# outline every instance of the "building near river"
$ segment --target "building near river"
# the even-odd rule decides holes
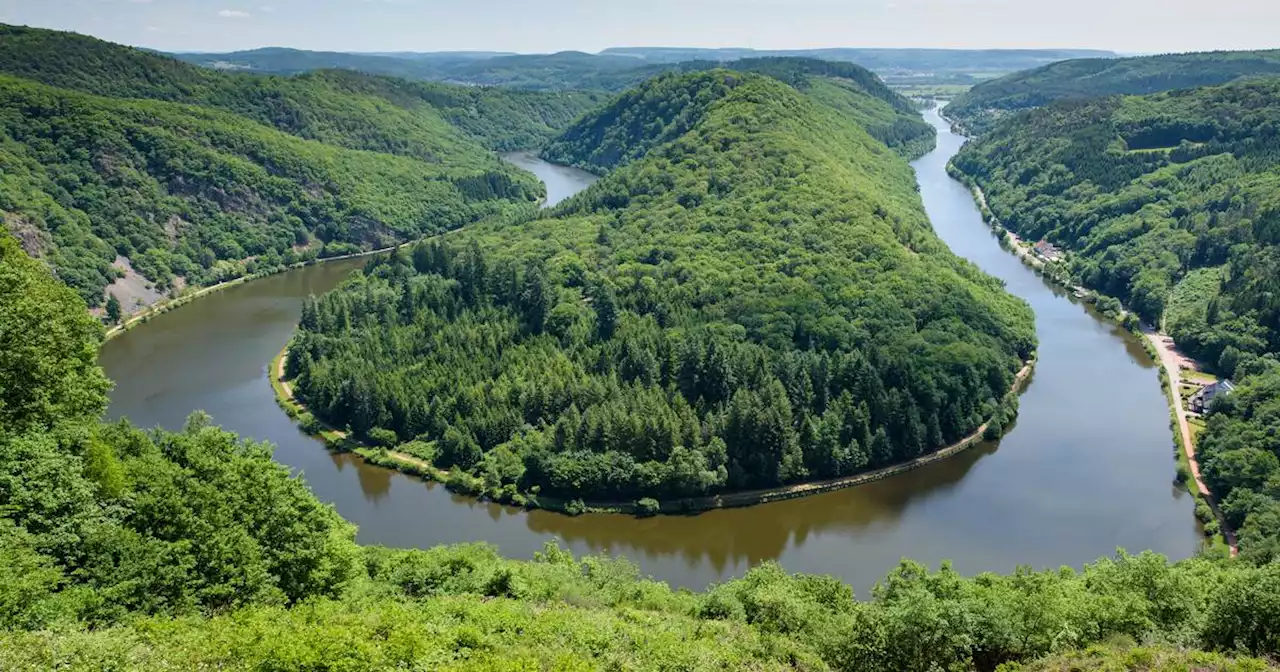
[[[1034,250],[1035,254],[1047,262],[1054,262],[1062,259],[1063,253],[1061,249],[1046,240],[1041,240],[1034,245]]]
[[[1196,413],[1203,414],[1210,410],[1215,399],[1230,393],[1236,388],[1230,379],[1223,379],[1203,386],[1188,399],[1188,409]]]

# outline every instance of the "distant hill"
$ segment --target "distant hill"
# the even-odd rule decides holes
[[[659,81],[693,87],[688,90],[671,90],[659,83],[649,83],[615,98],[609,105],[589,115],[546,148],[544,155],[550,160],[602,173],[646,154],[653,147],[683,135],[718,97],[733,88],[723,82],[707,82],[672,72],[659,77]],[[935,130],[921,119],[910,101],[885,86],[873,73],[855,64],[796,58],[756,58],[729,62],[724,67],[743,72],[769,75],[848,115],[869,133],[904,156],[913,157],[928,151],[934,145]],[[681,68],[693,71],[711,68],[710,62],[683,63]]]
[[[872,70],[881,72],[897,70],[904,71],[965,72],[1007,72],[1031,68],[1066,59],[1093,58],[1113,58],[1117,55],[1111,51],[1076,49],[990,49],[984,50],[962,49],[869,48],[831,48],[784,50],[757,50],[745,48],[706,49],[702,48],[625,47],[604,49],[600,55],[622,55],[640,58],[647,62],[675,62],[691,60],[727,61],[758,57],[801,57],[853,62]]]
[[[594,55],[581,52],[529,55],[482,52],[403,53],[393,54],[357,54],[309,51],[280,48],[267,48],[220,54],[174,54],[174,58],[213,69],[289,75],[329,68],[343,69],[420,81],[430,81],[483,86],[495,86],[540,91],[581,89],[619,91],[667,68],[666,64],[648,64],[627,56]]]
[[[1142,95],[1177,89],[1223,84],[1243,77],[1280,74],[1280,50],[1265,51],[1212,52],[1150,56],[1116,59],[1086,59],[1065,61],[981,83],[948,105],[947,114],[972,132],[981,133],[989,130],[992,124],[1010,113],[1041,106],[1055,100],[1087,98],[1112,95]]]
[[[606,49],[601,53],[565,52],[553,54],[506,54],[491,52],[464,52],[351,54],[274,48],[218,54],[175,54],[177,58],[208,67],[282,74],[293,74],[321,68],[340,68],[420,80],[503,86],[536,90],[579,89],[624,90],[655,74],[682,64],[698,61],[718,64],[743,59],[774,57],[811,58],[859,64],[885,77],[913,81],[941,81],[973,83],[976,75],[996,76],[1065,59],[1115,57],[1113,52],[1086,50],[958,50],[936,49],[848,49],[775,50],[636,47]]]
[[[324,70],[293,77],[217,72],[157,54],[70,33],[0,25],[0,219],[30,254],[43,258],[92,306],[101,305],[122,268],[138,271],[159,294],[181,285],[213,282],[312,256],[368,249],[452,228],[537,200],[543,188],[532,176],[501,161],[492,150],[538,147],[598,102],[594,94],[550,94],[412,82],[342,70]]]

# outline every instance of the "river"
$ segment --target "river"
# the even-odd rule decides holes
[[[1199,542],[1191,498],[1174,484],[1173,440],[1155,366],[1136,339],[1048,284],[1001,248],[980,218],[965,188],[945,175],[945,164],[963,143],[933,111],[925,114],[939,129],[938,149],[915,163],[923,201],[939,235],[959,254],[1002,280],[1034,308],[1041,345],[1038,367],[1023,397],[1018,425],[997,445],[987,443],[958,456],[900,476],[848,490],[748,508],[642,519],[609,515],[570,517],[540,511],[526,512],[453,495],[443,488],[329,452],[318,442],[300,433],[275,403],[266,376],[267,363],[286,342],[299,316],[302,297],[332,289],[360,260],[309,267],[227,289],[157,317],[104,345],[100,361],[117,384],[109,413],[148,426],[180,427],[191,409],[204,409],[223,427],[276,445],[276,459],[301,473],[318,496],[359,527],[361,543],[409,547],[476,541],[493,543],[509,556],[525,559],[554,537],[578,553],[625,554],[653,577],[693,589],[738,575],[756,563],[775,559],[792,571],[833,574],[849,582],[861,596],[904,556],[935,566],[946,558],[962,573],[1081,565],[1120,548],[1156,550],[1177,560],[1194,554]],[[549,182],[576,174],[533,159],[520,164]],[[591,179],[584,174],[559,194],[585,188]]]

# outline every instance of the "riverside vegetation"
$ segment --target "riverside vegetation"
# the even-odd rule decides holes
[[[945,566],[935,572],[906,560],[863,601],[831,578],[788,574],[772,563],[699,594],[641,578],[625,560],[574,557],[552,545],[530,561],[507,560],[482,544],[403,551],[357,545],[352,528],[270,458],[270,448],[237,438],[196,413],[182,432],[142,431],[125,423],[99,424],[109,384],[94,361],[103,332],[80,299],[7,236],[0,236],[0,494],[0,666],[5,669],[454,670],[537,669],[981,670],[1166,669],[1263,670],[1267,663],[1250,657],[1280,653],[1280,565],[1200,558],[1171,565],[1155,554],[1118,555],[1082,569],[962,578]]]
[[[990,209],[1003,225],[1030,241],[1046,238],[1073,250],[1066,271],[1077,281],[1123,301],[1147,323],[1162,324],[1185,352],[1243,384],[1209,418],[1198,451],[1206,480],[1231,525],[1239,528],[1241,552],[1269,560],[1280,552],[1280,451],[1277,394],[1280,389],[1280,302],[1280,100],[1280,79],[1261,79],[1139,97],[1114,97],[1059,103],[1001,122],[955,157],[954,166],[984,189]]]
[[[996,281],[950,253],[928,227],[908,164],[868,134],[846,110],[874,96],[852,85],[836,89],[852,101],[840,106],[761,74],[716,71],[657,77],[584,119],[552,146],[554,154],[611,171],[604,179],[551,213],[518,226],[480,225],[374,262],[348,285],[307,304],[286,367],[299,395],[322,421],[448,470],[450,483],[518,504],[530,493],[566,500],[633,501],[650,512],[665,498],[685,498],[838,477],[915,458],[966,437],[991,418],[994,437],[1014,413],[1011,384],[1036,347],[1030,310]]]

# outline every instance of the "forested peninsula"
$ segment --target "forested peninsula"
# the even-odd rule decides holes
[[[1224,85],[1149,95],[1062,102],[1004,121],[959,152],[953,166],[982,187],[993,215],[1006,227],[1028,240],[1046,239],[1072,251],[1063,269],[1082,284],[1122,300],[1148,324],[1162,325],[1184,351],[1242,385],[1209,416],[1198,451],[1207,484],[1220,501],[1229,523],[1239,529],[1241,552],[1267,559],[1280,555],[1280,426],[1280,363],[1280,103],[1280,79],[1256,79]]]
[[[951,254],[930,230],[907,162],[866,132],[849,110],[877,97],[853,85],[812,94],[761,74],[718,70],[655,78],[579,122],[551,147],[554,157],[611,169],[603,180],[549,214],[520,225],[483,224],[377,261],[344,287],[307,304],[286,365],[297,392],[319,418],[362,439],[397,449],[478,482],[470,488],[507,502],[529,495],[607,501],[679,498],[836,477],[915,458],[963,438],[993,417],[992,435],[1013,416],[1012,382],[1036,346],[1030,310],[994,280]],[[848,104],[828,104],[838,90]]]
[[[343,71],[321,72],[290,78],[214,72],[156,54],[67,33],[0,25],[0,217],[28,253],[48,260],[92,307],[108,301],[105,289],[127,269],[136,271],[161,294],[278,268],[297,261],[383,247],[531,206],[543,195],[542,185],[529,174],[499,160],[493,151],[538,146],[596,103],[593,94],[546,94],[413,83]]]
[[[1065,60],[979,83],[947,105],[947,116],[958,123],[968,134],[980,135],[992,129],[998,121],[1021,111],[1046,105],[1056,100],[1081,100],[1118,95],[1146,95],[1172,90],[1225,84],[1241,78],[1280,75],[1280,50],[1263,51],[1232,51],[1172,54],[1125,58],[1093,58]]]

